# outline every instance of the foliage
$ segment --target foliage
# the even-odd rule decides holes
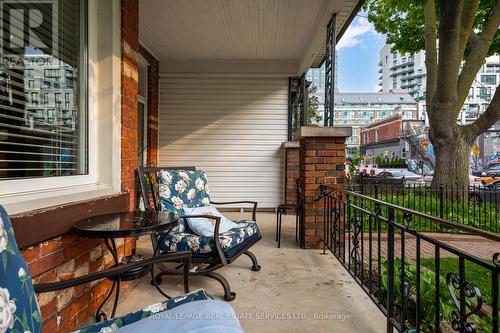
[[[402,53],[413,53],[426,49],[426,109],[429,119],[429,138],[433,145],[436,157],[435,173],[431,185],[436,188],[441,184],[453,185],[466,189],[468,182],[467,176],[469,167],[468,158],[471,146],[478,136],[494,124],[500,117],[500,89],[497,89],[488,107],[474,122],[466,125],[457,125],[457,118],[468,95],[471,86],[486,57],[500,52],[500,2],[495,0],[369,0],[364,7],[368,14],[368,20],[374,24],[376,30],[387,35],[387,42],[393,44],[393,50]]]
[[[445,198],[441,201],[438,194],[434,191],[421,187],[417,187],[403,190],[379,185],[377,198],[385,202],[434,216],[439,217],[442,209],[443,213],[443,218],[466,225],[492,232],[500,232],[500,226],[498,222],[498,215],[495,204],[490,203],[484,203],[479,207],[469,203],[466,197],[461,203],[455,200]],[[418,217],[413,217],[409,223],[409,227],[414,230],[422,232],[453,231],[457,230],[444,230],[435,222],[429,219]],[[373,211],[375,210],[375,204],[370,201],[366,201],[362,202],[356,198],[352,198],[352,203]],[[403,214],[401,210],[395,210],[395,221],[402,224],[404,223]],[[364,193],[372,197],[375,197],[373,185],[365,185]],[[387,206],[381,205],[381,216],[387,216]],[[360,192],[358,186],[349,184],[350,189]],[[381,229],[386,230],[386,224],[382,222]],[[366,223],[363,230],[368,230],[368,226]]]
[[[322,120],[322,116],[318,113],[319,107],[319,102],[317,94],[316,96],[317,87],[310,85],[308,91],[307,108],[307,112],[305,122],[305,126],[316,126]],[[293,128],[297,129],[301,126],[300,121],[301,115],[300,115],[302,104],[300,99],[295,99],[293,107],[294,112],[293,123]]]
[[[436,331],[435,322],[435,315],[436,305],[435,301],[436,289],[436,275],[434,269],[434,258],[421,258],[420,287],[420,302],[421,306],[420,310],[421,320],[420,327],[423,332],[432,332]],[[440,299],[439,306],[441,323],[445,322],[449,323],[452,317],[452,311],[456,310],[446,285],[446,276],[449,272],[456,273],[458,270],[458,259],[454,258],[441,258],[440,263],[439,287],[440,293]],[[404,284],[407,290],[406,301],[409,320],[404,324],[410,328],[415,325],[413,316],[416,312],[416,286],[417,268],[414,263],[406,259],[404,263]],[[466,279],[480,288],[485,302],[491,304],[491,297],[486,297],[486,295],[491,296],[491,288],[486,287],[491,283],[491,272],[485,269],[466,261]],[[394,301],[396,308],[403,312],[405,298],[403,293],[401,259],[395,259],[394,266]],[[482,318],[474,314],[472,319],[476,322],[477,332],[491,332],[492,318],[488,315]],[[384,290],[387,290],[388,282],[388,260],[382,256],[381,260],[382,276],[382,283]],[[489,276],[489,280],[485,279]]]
[[[318,123],[322,120],[322,116],[320,115],[318,111],[319,107],[319,102],[318,98],[316,94],[317,90],[316,86],[311,85],[309,88],[308,92],[308,96],[307,115],[306,123],[308,126],[317,124]]]
[[[380,156],[376,156],[376,163],[379,168],[384,168],[382,167],[389,168],[405,168],[407,167],[407,163],[405,159],[397,157],[389,158],[384,157]]]
[[[425,332],[435,331],[435,312],[436,308],[435,297],[436,276],[434,272],[430,270],[422,270],[420,274],[421,329]],[[416,285],[417,269],[407,259],[404,264],[404,285],[407,289],[406,301],[409,317],[416,312]],[[398,309],[403,310],[405,300],[401,279],[402,276],[401,259],[395,259],[394,268],[394,297],[395,295],[394,303]],[[440,299],[439,308],[442,321],[450,317],[454,308],[451,302],[451,296],[448,291],[444,279],[439,278],[440,292]],[[382,284],[387,291],[388,281],[388,263],[386,258],[381,258],[382,276]],[[406,325],[410,327],[416,323],[407,321]]]
[[[492,305],[492,288],[491,284],[492,278],[492,271],[467,260],[465,260],[465,279],[477,286],[480,290],[483,297],[483,302]],[[459,265],[458,258],[449,257],[451,258],[441,258],[440,263],[440,271],[442,276],[446,276],[450,272],[457,272]],[[421,264],[431,270],[435,270],[435,260],[432,258],[421,258]]]
[[[359,148],[356,148],[351,164],[349,166],[350,175],[355,175],[356,169],[359,166],[362,159],[361,153]]]
[[[368,20],[374,24],[376,31],[387,35],[387,43],[393,45],[393,51],[397,51],[401,53],[415,53],[425,49],[425,40],[424,7],[427,0],[368,0],[365,4],[363,8],[368,14]],[[481,0],[479,5],[474,24],[475,31],[481,31],[484,27],[495,4],[496,0]],[[488,55],[496,54],[500,52],[500,32],[497,31],[492,44],[488,52]],[[438,20],[440,15],[437,15]]]

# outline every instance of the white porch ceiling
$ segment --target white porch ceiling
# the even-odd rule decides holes
[[[220,74],[300,74],[324,55],[326,26],[332,14],[337,13],[337,31],[340,31],[355,8],[359,0],[174,0],[140,0],[139,33],[141,42],[160,59],[160,72],[178,74],[183,73],[201,74],[205,73]]]

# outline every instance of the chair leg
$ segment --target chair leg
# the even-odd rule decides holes
[[[281,229],[282,215],[282,211],[281,211],[277,214],[279,215],[278,232],[278,248],[280,248],[281,238]]]
[[[299,212],[297,208],[296,213],[295,234],[295,240],[297,243],[298,239],[298,230]]]
[[[222,286],[224,289],[224,300],[229,302],[234,300],[236,296],[236,293],[232,292],[229,284],[225,277],[217,273],[213,272],[207,272],[202,275],[199,276],[205,276],[213,279],[218,281]]]
[[[243,253],[248,256],[252,261],[252,271],[260,271],[261,267],[258,263],[258,261],[255,255],[251,252],[247,250]]]
[[[279,215],[280,211],[278,207],[277,211],[276,220],[276,229],[275,236],[277,242],[278,240],[278,231]]]

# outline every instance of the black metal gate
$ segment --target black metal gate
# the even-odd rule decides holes
[[[315,201],[323,201],[324,213],[323,217],[324,225],[323,244],[340,262],[387,318],[387,333],[395,329],[400,332],[447,332],[452,331],[468,333],[481,332],[499,332],[500,235],[392,204],[368,195],[321,185]],[[466,243],[451,242],[445,237],[439,237],[437,233],[416,232],[415,221],[427,220],[447,230],[455,230],[454,237],[476,238],[480,243],[479,253],[467,249]]]

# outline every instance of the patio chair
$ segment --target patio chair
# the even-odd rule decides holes
[[[154,235],[151,238],[155,255],[159,253],[174,253],[178,251],[192,251],[192,264],[197,266],[191,270],[191,276],[203,276],[217,280],[223,287],[225,301],[233,301],[236,295],[231,289],[227,279],[214,271],[235,261],[240,255],[244,254],[252,260],[252,271],[259,271],[260,267],[254,254],[248,250],[262,238],[256,220],[257,202],[247,201],[223,202],[214,202],[210,200],[208,184],[204,171],[198,170],[194,167],[175,168],[163,167],[139,167],[138,171],[143,203],[146,209],[172,211],[180,214],[179,224],[170,233]],[[253,204],[252,220],[236,221],[238,227],[219,234],[221,217],[210,215],[186,215],[184,210],[188,208],[209,206],[222,204]],[[206,218],[213,221],[213,236],[200,236],[194,233],[190,228],[186,219],[190,218]],[[166,267],[165,265],[158,265],[160,272],[154,277],[159,285],[163,275],[180,275],[179,269]]]
[[[183,262],[184,270],[184,288],[188,293],[189,266],[191,258],[191,252],[182,252],[158,256],[136,263],[126,264],[113,268],[72,279],[52,283],[38,284],[33,285],[30,272],[18,248],[9,218],[4,208],[0,204],[0,257],[2,274],[0,274],[0,332],[25,332],[40,333],[42,329],[42,319],[35,293],[42,293],[60,290],[102,279],[112,279],[129,270],[168,261]],[[165,301],[114,319],[106,320],[81,328],[77,332],[81,333],[114,332],[121,333],[134,332],[138,333],[192,331],[203,328],[205,332],[219,332],[223,328],[227,328],[227,332],[243,332],[237,319],[226,319],[236,317],[233,309],[226,303],[214,300],[202,288],[183,296],[169,299]],[[203,314],[212,320],[179,320],[174,318],[186,318],[186,313]],[[176,317],[177,313],[184,314],[184,317]],[[214,318],[224,318],[224,320],[213,320]]]

